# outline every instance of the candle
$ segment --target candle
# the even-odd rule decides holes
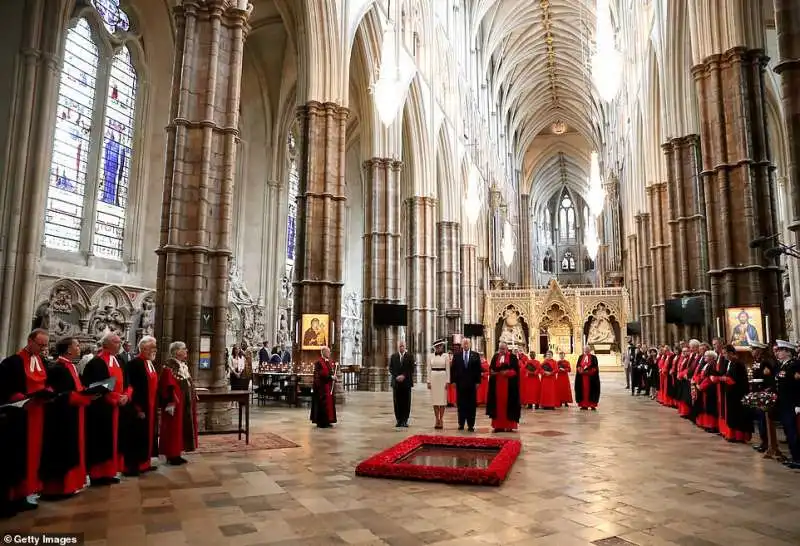
[[[770,334],[770,330],[769,315],[765,315],[766,339],[765,341],[768,342],[771,340]]]
[[[716,334],[718,338],[722,338],[721,325],[721,318],[717,316],[716,321]]]
[[[298,344],[299,344],[299,338],[300,330],[299,321],[296,322],[295,331],[295,343]]]
[[[331,321],[331,345],[333,345],[335,340],[335,322],[333,321]]]

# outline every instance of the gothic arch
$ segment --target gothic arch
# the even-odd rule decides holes
[[[427,173],[434,172],[430,167],[432,160],[428,143],[429,138],[426,130],[428,117],[423,100],[420,80],[417,74],[411,83],[403,111],[403,156],[413,159],[411,166],[405,161],[404,171],[408,176],[403,177],[410,186],[402,193],[407,196],[436,196],[436,184]]]
[[[439,131],[437,142],[436,162],[437,186],[437,194],[439,206],[439,221],[459,221],[460,215],[462,192],[455,173],[452,150],[451,137],[447,127],[443,125]]]

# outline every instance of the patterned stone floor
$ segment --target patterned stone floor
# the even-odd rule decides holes
[[[526,412],[519,436],[525,445],[506,483],[497,489],[356,478],[352,470],[359,461],[413,433],[433,433],[427,390],[415,391],[411,428],[395,431],[390,393],[352,393],[339,409],[339,427],[318,431],[307,422],[307,410],[272,407],[254,410],[253,428],[274,432],[301,445],[294,449],[190,456],[191,464],[178,468],[165,467],[141,479],[130,479],[110,488],[93,489],[60,504],[43,503],[39,510],[1,523],[0,527],[30,531],[83,532],[88,545],[320,545],[339,544],[440,545],[501,544],[618,546],[623,544],[700,546],[725,545],[788,545],[800,543],[800,518],[796,514],[800,475],[761,457],[747,446],[733,445],[701,431],[650,400],[625,393],[619,376],[605,375],[600,411],[591,414],[573,409],[550,412]],[[447,433],[455,434],[455,409],[447,412]],[[481,416],[478,434],[488,433],[488,419]]]

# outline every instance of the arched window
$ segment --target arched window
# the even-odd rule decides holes
[[[543,271],[553,273],[554,271],[554,260],[549,250],[548,249],[543,260]]]
[[[576,220],[575,209],[572,201],[568,194],[565,191],[561,200],[559,214],[559,224],[560,240],[574,240],[576,237]]]
[[[561,268],[562,272],[572,272],[576,271],[576,262],[574,256],[570,251],[566,251],[563,255],[561,262]]]
[[[64,58],[60,76],[45,218],[44,243],[47,248],[75,252],[82,251],[108,259],[122,261],[132,157],[135,152],[133,140],[137,117],[136,107],[138,76],[129,45],[134,37],[128,34],[130,23],[118,0],[92,0],[92,5],[102,21],[105,30],[95,33],[86,18],[81,18],[67,31],[64,49]],[[107,47],[98,47],[98,42],[103,42]],[[111,51],[109,56],[100,52]]]
[[[545,235],[544,240],[545,244],[552,245],[552,228],[551,213],[549,209],[546,209],[543,213],[543,222]]]
[[[293,280],[293,272],[295,261],[295,256],[297,236],[296,230],[297,208],[297,199],[299,192],[299,176],[296,158],[296,143],[293,134],[290,133],[287,142],[287,150],[289,159],[288,178],[288,203],[287,226],[286,255],[286,262],[285,275],[290,284]]]

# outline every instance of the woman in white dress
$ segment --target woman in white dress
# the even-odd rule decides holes
[[[449,355],[445,353],[446,342],[442,338],[434,343],[434,355],[429,357],[427,365],[428,389],[431,390],[431,396],[434,412],[436,422],[435,429],[443,429],[443,419],[445,410],[447,403],[447,388],[450,376],[450,360]]]

